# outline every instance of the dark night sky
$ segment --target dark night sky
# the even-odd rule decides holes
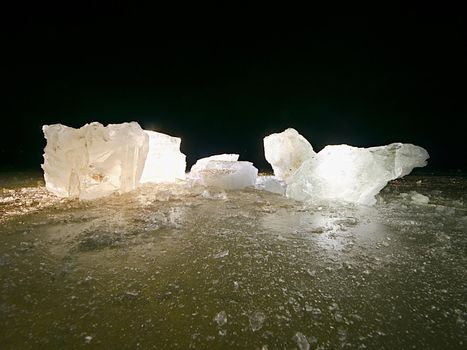
[[[144,8],[134,9],[109,7],[49,9],[42,8],[13,11],[3,31],[3,55],[0,69],[2,88],[1,94],[3,135],[0,139],[1,167],[6,169],[39,168],[44,144],[41,125],[60,122],[75,127],[97,120],[105,124],[135,120],[145,127],[182,137],[182,151],[187,155],[190,166],[197,158],[217,153],[235,152],[261,169],[268,169],[263,156],[262,137],[292,126],[305,136],[318,151],[327,144],[346,143],[357,146],[375,146],[397,141],[414,143],[425,147],[431,155],[430,170],[467,170],[464,120],[466,116],[467,47],[464,21],[460,12],[435,10],[428,13],[378,12],[371,15],[343,15],[314,12],[302,17],[270,18],[264,13],[261,21],[256,16],[228,18],[219,13],[208,20],[190,14],[167,17],[162,10]]]

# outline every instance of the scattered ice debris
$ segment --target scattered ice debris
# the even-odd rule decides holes
[[[214,317],[214,321],[221,327],[227,323],[227,315],[225,311],[221,311]]]
[[[412,202],[418,204],[428,204],[429,202],[429,197],[413,191],[412,193],[411,191],[411,197],[410,197]]]
[[[255,332],[261,329],[266,318],[265,314],[264,313],[260,311],[256,311],[249,316],[249,320],[250,326],[253,332]]]
[[[60,197],[78,197],[82,199],[92,199],[105,196],[115,192],[128,192],[138,187],[148,151],[148,136],[136,122],[109,125],[105,127],[101,123],[94,122],[77,129],[59,124],[49,125],[44,125],[43,130],[47,143],[44,152],[44,162],[42,166],[47,189]]]
[[[179,179],[185,179],[186,157],[180,150],[181,138],[174,137],[158,132],[145,130],[144,132],[149,136],[149,149],[145,163],[144,169],[141,178],[141,183],[145,183],[149,182],[153,183],[168,182],[174,182]]]
[[[387,146],[365,148],[361,148],[344,145],[337,145],[327,146],[317,154],[310,151],[303,150],[303,137],[292,129],[288,129],[282,133],[271,135],[265,138],[265,156],[273,168],[275,175],[285,180],[287,184],[286,195],[291,198],[302,201],[337,200],[369,205],[376,203],[375,196],[389,181],[409,174],[414,167],[425,166],[429,156],[425,149],[411,144],[394,143]],[[296,155],[289,155],[289,159],[295,160],[290,164],[284,161],[285,155],[279,151],[283,148],[287,148],[292,153],[294,148],[288,144],[300,144]],[[283,134],[288,135],[284,142],[283,138]],[[273,156],[275,152],[279,152],[277,157]]]
[[[296,333],[293,338],[297,345],[300,350],[308,350],[310,349],[310,345],[308,341],[306,336],[300,332],[296,332]]]

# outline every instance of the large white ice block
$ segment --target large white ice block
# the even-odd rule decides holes
[[[315,153],[310,143],[294,129],[290,128],[282,132],[272,134],[264,138],[264,148],[266,160],[270,163],[277,178],[287,181],[288,177],[292,175],[301,165],[306,160],[315,155]]]
[[[409,144],[394,143],[387,146],[367,148],[359,148],[346,145],[339,145],[327,146],[315,156],[308,159],[301,166],[288,180],[286,193],[288,197],[304,201],[327,200],[337,200],[370,205],[375,203],[375,196],[389,181],[408,174],[415,167],[425,166],[429,156],[426,150],[420,147]]]
[[[148,136],[136,122],[117,124],[110,124],[105,127],[101,123],[94,122],[77,129],[59,124],[49,125],[44,125],[43,130],[47,143],[44,152],[44,162],[42,166],[47,189],[60,197],[77,197],[81,199],[92,199],[105,196],[115,192],[123,193],[135,189],[139,184],[148,151]]]
[[[242,189],[246,187],[254,187],[256,182],[258,171],[250,162],[243,161],[209,160],[202,169],[198,170],[195,174],[190,175],[194,183],[205,186],[209,186],[232,190],[235,189]]]
[[[153,183],[174,182],[179,179],[185,179],[186,157],[180,150],[181,138],[173,137],[162,133],[145,130],[145,132],[149,138],[149,149],[143,172],[141,179],[141,183],[145,183],[149,182]]]

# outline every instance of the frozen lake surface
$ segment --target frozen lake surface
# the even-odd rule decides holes
[[[166,348],[195,349],[340,349],[466,349],[467,342],[467,177],[411,176],[391,182],[381,193],[375,206],[370,207],[331,203],[311,206],[272,193],[254,190],[226,191],[171,185],[146,185],[134,192],[88,202],[57,198],[46,191],[40,174],[3,173],[0,177],[0,349],[70,348],[159,349]]]

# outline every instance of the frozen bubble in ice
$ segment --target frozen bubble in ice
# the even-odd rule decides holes
[[[296,333],[293,338],[297,345],[300,350],[308,350],[310,349],[310,345],[308,341],[306,336],[300,332],[296,332]]]
[[[225,311],[221,311],[214,317],[214,321],[219,325],[217,326],[222,326],[226,324],[227,322],[227,315]]]
[[[178,179],[185,179],[186,157],[180,150],[181,138],[173,137],[162,133],[145,130],[144,132],[149,136],[149,149],[141,179],[141,183],[145,183],[149,182],[153,183],[170,182],[174,182]]]
[[[299,168],[304,161],[314,156],[315,154],[312,147],[308,141],[294,129],[290,128],[280,133],[275,133],[265,137],[263,141],[266,160],[270,163],[274,171],[274,175],[279,179],[286,180]]]
[[[82,199],[92,199],[105,196],[115,192],[128,192],[138,187],[148,151],[148,136],[136,122],[117,124],[110,124],[105,127],[101,123],[94,122],[77,129],[59,124],[49,125],[44,125],[43,130],[47,143],[44,152],[44,162],[42,166],[47,189],[58,196],[63,197],[78,197]]]
[[[250,326],[253,332],[255,332],[261,329],[266,318],[265,314],[264,313],[260,311],[256,311],[249,316],[249,320]]]

